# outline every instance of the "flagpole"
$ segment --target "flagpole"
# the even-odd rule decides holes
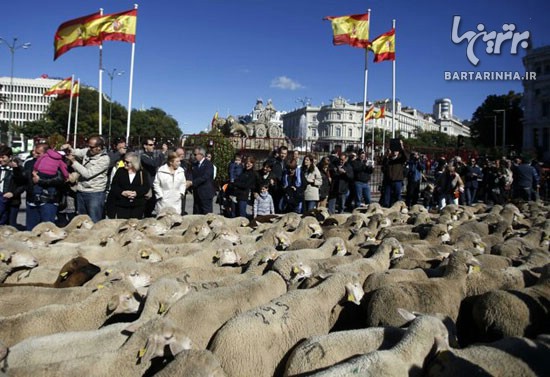
[[[76,148],[77,137],[78,121],[79,101],[79,97],[80,97],[78,94],[76,101],[75,120],[74,132],[73,141],[73,148],[77,149]],[[80,77],[77,81],[77,83],[79,91],[80,91]]]
[[[103,69],[102,64],[103,52],[103,48],[102,41],[99,45],[99,82],[98,89],[99,93],[98,102],[98,109],[99,114],[98,127],[98,134],[102,136],[102,97],[103,93],[102,86],[102,81]],[[98,10],[100,11],[100,15],[103,16],[103,7]]]
[[[68,119],[67,130],[67,134],[66,141],[69,142],[70,128],[71,121],[72,105],[72,99],[74,79],[74,73],[71,77],[71,88],[70,93],[69,110]]]
[[[364,88],[363,111],[362,121],[361,138],[361,149],[365,149],[365,143],[366,121],[365,119],[366,115],[367,92],[368,76],[368,47],[365,51],[365,59],[364,82]],[[371,18],[370,14],[372,9],[368,9],[368,14],[369,30],[370,28]]]
[[[126,143],[129,145],[130,132],[132,104],[133,79],[134,69],[135,47],[135,39],[132,44],[131,55],[130,75],[129,80],[129,86],[128,109],[127,124],[126,139]],[[134,9],[138,10],[138,4],[134,4]],[[136,32],[137,30],[137,18],[136,20]]]
[[[395,138],[395,127],[396,107],[396,79],[395,81],[396,73],[396,59],[394,58],[392,62],[392,138]],[[392,21],[392,27],[395,31],[396,24],[396,20],[394,18]],[[394,37],[395,39],[395,35],[394,33]]]

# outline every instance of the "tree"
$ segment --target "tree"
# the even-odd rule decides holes
[[[504,113],[506,118],[506,133],[505,138],[506,144],[506,148],[517,150],[521,148],[523,136],[523,122],[522,124],[523,112],[521,107],[522,94],[511,91],[505,95],[491,95],[486,98],[482,105],[477,108],[473,115],[472,122],[470,128],[471,132],[471,136],[475,144],[487,148],[502,146],[502,129]],[[503,112],[495,112],[495,110],[506,110]],[[495,122],[496,124],[496,135],[495,132]]]
[[[133,139],[139,139],[145,137],[150,137],[158,139],[165,139],[170,138],[177,139],[182,135],[176,120],[161,109],[157,108],[152,108],[147,110],[132,110],[132,121],[130,133]],[[68,118],[69,98],[58,98],[53,101],[42,119],[32,122],[27,122],[21,131],[28,137],[45,136],[56,134],[66,135]],[[78,115],[78,137],[88,137],[98,133],[99,115],[98,92],[92,89],[83,87],[80,92]],[[127,124],[127,110],[120,103],[112,102],[111,134],[113,139],[125,137]],[[109,106],[103,104],[102,131],[104,137],[108,135],[109,114],[108,110]],[[74,112],[71,123],[71,133],[73,132],[74,118]],[[73,112],[77,108],[73,98]]]

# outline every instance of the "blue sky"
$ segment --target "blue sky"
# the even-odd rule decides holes
[[[299,99],[310,98],[313,105],[328,104],[333,97],[341,96],[353,102],[363,102],[364,50],[345,46],[333,46],[330,23],[322,17],[362,13],[371,8],[371,39],[391,29],[392,19],[396,19],[396,43],[397,97],[405,105],[430,113],[435,98],[448,97],[453,101],[455,115],[468,120],[487,95],[523,90],[520,81],[481,81],[450,82],[444,80],[444,71],[524,71],[521,60],[525,53],[521,47],[517,55],[510,54],[510,42],[504,43],[501,55],[487,55],[482,42],[477,43],[476,52],[481,61],[476,68],[466,58],[466,43],[456,45],[451,42],[451,28],[454,14],[462,17],[461,32],[475,29],[478,23],[483,23],[486,30],[501,32],[504,23],[514,23],[518,32],[530,31],[534,47],[550,45],[549,2],[542,0],[505,2],[497,0],[434,1],[280,0],[144,0],[139,3],[132,108],[160,107],[176,119],[185,134],[204,130],[217,110],[221,116],[249,114],[257,98],[272,99],[276,109],[289,111],[301,106]],[[53,62],[53,35],[62,22],[89,14],[103,8],[106,14],[132,9],[134,3],[120,0],[3,1],[0,36],[8,40],[15,36],[22,42],[31,42],[31,49],[17,51],[15,57],[15,76],[32,78],[45,74],[57,77],[67,77],[74,73],[86,84],[98,87],[98,47],[74,48]],[[113,83],[113,98],[127,107],[128,97],[131,44],[107,41],[104,46],[104,68],[126,71],[123,76],[116,77]],[[372,53],[369,57],[368,100],[391,98],[391,62],[372,64]],[[6,46],[0,46],[0,76],[10,76],[10,54]],[[106,94],[110,91],[109,79],[105,73],[103,84]]]

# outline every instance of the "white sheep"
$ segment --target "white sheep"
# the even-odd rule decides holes
[[[423,315],[414,320],[408,328],[402,339],[393,347],[387,350],[379,350],[344,361],[325,370],[310,375],[312,376],[323,377],[344,377],[352,375],[373,376],[393,376],[397,377],[406,376],[423,376],[423,365],[432,352],[437,338],[448,339],[448,330],[441,320],[433,316]]]
[[[49,305],[30,311],[12,316],[0,318],[0,337],[8,347],[13,345],[31,336],[38,336],[52,334],[56,332],[95,329],[99,328],[111,315],[119,313],[138,313],[140,304],[134,296],[134,287],[127,284],[117,284],[112,286],[100,289],[83,301],[72,304],[62,305]]]
[[[245,377],[250,376],[260,377],[278,375],[284,371],[285,355],[302,339],[328,333],[335,321],[333,310],[342,301],[346,299],[346,284],[354,281],[344,274],[335,274],[314,288],[303,290],[293,290],[269,303],[243,313],[229,320],[217,333],[213,339],[209,348],[219,359],[224,370],[228,375]]]
[[[208,350],[187,350],[177,355],[174,360],[170,362],[167,366],[154,375],[157,377],[171,377],[175,376],[196,377],[225,377],[227,376],[225,372],[222,368],[220,362],[212,352]]]
[[[151,366],[151,360],[155,358],[161,358],[165,360],[169,356],[175,356],[187,349],[192,348],[192,341],[172,322],[165,319],[157,319],[149,322],[132,335],[125,344],[115,352],[111,351],[102,352],[100,343],[97,353],[84,357],[47,364],[37,364],[9,369],[8,372],[11,377],[22,377],[27,376],[44,377],[72,375],[76,373],[88,376],[106,376],[129,377],[142,376]],[[164,353],[169,347],[171,355]]]
[[[474,266],[480,266],[470,252],[458,250],[451,255],[444,276],[440,278],[434,278],[423,281],[396,283],[373,291],[366,305],[367,316],[366,320],[367,326],[401,326],[406,322],[398,314],[397,308],[403,308],[407,310],[425,313],[441,313],[456,321],[459,311],[460,303],[466,294],[466,278],[469,270]]]
[[[196,348],[205,349],[214,333],[229,319],[242,312],[266,303],[275,298],[280,296],[286,292],[286,285],[283,279],[277,274],[273,272],[269,272],[261,276],[252,278],[231,286],[196,292],[192,292],[173,304],[166,314],[166,318],[173,320],[180,325],[182,329],[192,340]]]
[[[19,250],[8,250],[2,248],[0,251],[0,283],[5,282],[8,277],[16,270],[23,268],[28,269],[33,269],[38,266],[38,262],[36,258],[29,251]]]

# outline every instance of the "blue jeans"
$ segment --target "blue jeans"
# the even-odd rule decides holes
[[[338,194],[337,197],[333,197],[329,198],[328,203],[328,210],[330,214],[332,214],[336,213],[336,208],[338,205],[338,213],[343,213],[345,208],[345,204],[349,193],[349,189],[346,193],[342,194]]]
[[[1,196],[2,195],[3,195],[0,191],[0,225],[4,225],[8,224],[9,220],[10,210],[10,203],[11,201]]]
[[[392,181],[385,184],[384,191],[384,207],[390,207],[396,202],[401,200],[401,196],[402,188],[403,181]]]
[[[34,206],[27,202],[26,209],[26,229],[30,231],[37,225],[42,222],[51,222],[55,223],[56,216],[58,208],[57,204],[50,203],[46,203]]]
[[[314,200],[306,200],[305,199],[304,204],[305,202],[304,211],[309,211],[315,209],[317,206],[318,201]]]
[[[99,222],[103,217],[103,213],[105,202],[105,192],[77,192],[77,207],[78,213],[90,216],[90,217],[94,223]]]
[[[468,187],[465,189],[465,193],[466,205],[470,205],[475,202],[477,190],[477,188],[472,187]]]
[[[247,207],[248,203],[247,200],[239,200],[237,204],[238,204],[238,211],[237,215],[241,217],[247,217]]]
[[[371,202],[371,192],[369,183],[365,182],[357,182],[359,181],[355,182],[356,200],[356,207],[358,207],[363,204],[370,204]]]

